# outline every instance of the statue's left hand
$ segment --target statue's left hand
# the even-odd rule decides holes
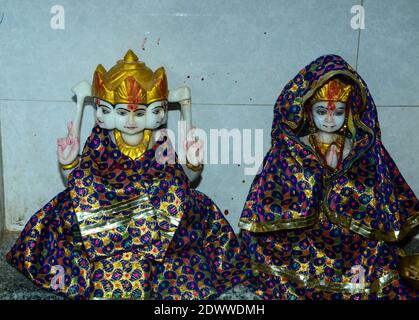
[[[198,139],[196,139],[193,135],[194,130],[195,132],[195,128],[192,128],[189,136],[187,137],[192,137],[192,141],[191,139],[186,139],[185,141],[184,148],[185,146],[186,156],[187,160],[191,165],[196,166],[203,164],[204,156],[204,144],[202,140]]]
[[[68,130],[68,134],[66,138],[58,138],[57,141],[58,148],[57,149],[59,163],[62,165],[67,165],[75,161],[78,156],[79,152],[80,142],[80,137],[75,135],[73,128],[73,123],[69,122],[67,125]]]

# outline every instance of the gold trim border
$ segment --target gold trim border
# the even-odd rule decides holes
[[[158,210],[148,203],[149,199],[147,193],[145,195],[135,198],[123,203],[116,203],[105,208],[100,208],[89,211],[85,211],[76,213],[79,225],[80,233],[82,237],[116,228],[134,219],[139,219],[156,216],[160,219],[167,221],[170,225],[169,231],[160,231],[165,237],[172,238],[181,220],[181,218],[166,215],[162,210]],[[120,211],[133,210],[130,214],[120,217],[115,217],[107,221],[92,224],[84,226],[80,224],[87,219],[92,218],[101,217],[106,214],[116,214]]]
[[[336,293],[344,293],[353,294],[362,293],[360,294],[378,293],[393,281],[400,279],[399,275],[396,271],[392,271],[375,280],[371,283],[365,283],[364,287],[358,284],[341,282],[329,283],[322,283],[322,281],[316,278],[304,276],[288,270],[282,267],[270,265],[266,265],[253,262],[252,269],[257,272],[261,272],[280,277],[284,277],[292,281],[299,283],[308,288]]]
[[[149,198],[147,194],[143,195],[121,203],[118,202],[104,208],[100,207],[96,209],[89,211],[82,211],[76,213],[77,217],[79,223],[89,218],[93,218],[102,216],[108,213],[115,213],[118,211],[126,210],[130,209],[135,206],[138,206],[144,203],[149,202]]]
[[[324,202],[323,207],[326,215],[333,224],[342,226],[347,228],[356,233],[369,239],[388,242],[394,242],[402,240],[406,235],[416,227],[419,226],[419,212],[414,215],[407,218],[402,229],[399,231],[392,230],[394,231],[385,232],[380,230],[375,230],[357,221],[350,217],[339,216],[334,212],[330,210]],[[330,193],[329,189],[328,196]]]
[[[251,232],[255,232],[259,233],[277,231],[281,230],[296,229],[305,227],[313,225],[318,221],[318,214],[308,217],[299,219],[295,219],[292,221],[288,221],[286,222],[278,220],[260,223],[253,221],[249,219],[241,218],[238,225],[242,229],[247,230]]]
[[[107,221],[86,226],[80,226],[80,231],[82,236],[85,236],[101,232],[107,231],[111,229],[117,228],[134,219],[139,219],[156,216],[156,211],[151,208],[137,213],[134,212],[124,217],[114,218]]]
[[[345,227],[358,234],[369,239],[388,242],[393,242],[402,240],[407,234],[419,225],[419,212],[416,216],[412,216],[407,219],[402,230],[398,231],[391,231],[386,233],[382,231],[372,229],[353,219],[341,217],[324,207],[327,216],[332,223],[338,226]],[[305,219],[301,219],[285,222],[278,220],[260,223],[243,218],[240,219],[238,226],[241,229],[257,233],[261,233],[295,229],[302,228],[314,225],[319,219],[318,214]]]

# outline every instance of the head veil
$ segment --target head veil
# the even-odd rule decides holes
[[[307,227],[316,223],[321,215],[325,215],[333,222],[369,238],[388,241],[395,241],[400,239],[419,223],[419,203],[413,192],[403,178],[394,162],[382,144],[376,107],[366,84],[354,69],[343,59],[336,55],[326,55],[320,57],[301,70],[285,87],[276,101],[271,134],[272,146],[264,159],[260,173],[254,179],[242,213],[239,226],[243,229],[255,232],[266,232]],[[353,126],[350,131],[353,142],[352,152],[344,159],[340,169],[331,175],[326,174],[324,165],[314,150],[302,142],[300,138],[308,133],[308,118],[306,112],[306,103],[317,90],[332,77],[342,77],[352,85],[352,91],[347,103],[352,119]]]

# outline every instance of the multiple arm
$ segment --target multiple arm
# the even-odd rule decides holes
[[[80,132],[84,101],[86,97],[91,95],[91,88],[89,82],[81,81],[71,89],[77,98],[76,113],[73,121],[67,124],[68,132],[67,137],[57,139],[57,153],[62,175],[66,181],[69,174],[79,163],[80,140]],[[203,167],[202,162],[202,157],[203,146],[201,141],[194,140],[193,136],[194,128],[192,128],[192,108],[190,87],[183,86],[175,90],[169,92],[169,101],[174,102],[179,102],[181,106],[181,119],[184,124],[184,134],[181,136],[185,138],[183,146],[186,153],[186,163],[183,167],[188,177],[191,181],[196,179],[200,176]]]
[[[67,180],[68,175],[78,164],[79,160],[80,138],[80,134],[81,120],[83,112],[84,99],[91,94],[91,88],[89,82],[83,81],[75,85],[72,89],[73,93],[77,96],[76,112],[74,120],[67,125],[68,131],[67,137],[63,138],[58,138],[57,141],[58,149],[57,147],[58,160],[60,165],[62,176]]]
[[[179,102],[181,107],[181,114],[180,118],[183,124],[184,122],[183,134],[180,136],[185,138],[183,146],[186,153],[186,163],[183,168],[188,178],[192,181],[199,177],[203,168],[203,146],[202,141],[195,139],[193,135],[195,129],[192,126],[192,112],[191,93],[190,88],[186,86],[183,86],[175,90],[169,92],[169,102]]]

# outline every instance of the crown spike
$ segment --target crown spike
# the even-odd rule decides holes
[[[96,69],[96,72],[102,73],[103,74],[107,72],[105,68],[104,68],[102,64],[99,64]]]
[[[127,62],[135,62],[139,60],[137,55],[130,49],[126,52],[126,53],[124,57],[124,61]]]

